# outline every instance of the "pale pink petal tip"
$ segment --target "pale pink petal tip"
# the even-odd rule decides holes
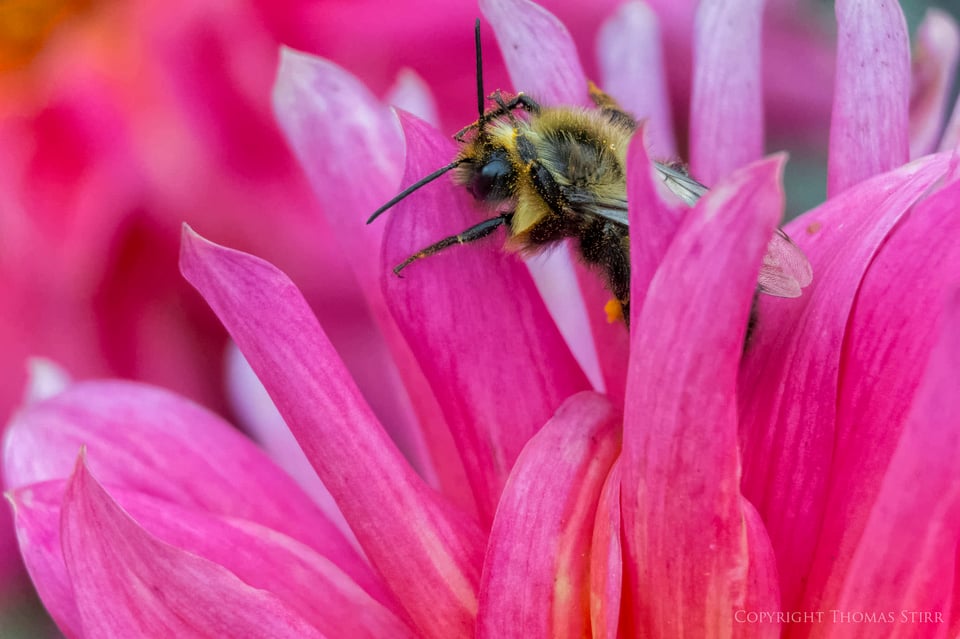
[[[282,46],[272,98],[274,114],[286,138],[303,166],[322,206],[333,210],[324,212],[333,220],[359,215],[355,208],[365,211],[393,191],[399,181],[403,164],[403,139],[396,118],[356,77],[330,61]],[[355,172],[345,172],[344,167],[364,166],[363,184],[368,188],[343,189],[358,177]]]
[[[658,158],[672,158],[677,156],[659,26],[655,12],[644,2],[629,2],[624,4],[602,25],[597,42],[598,59],[601,70],[602,88],[619,102],[622,107],[636,118],[647,120],[647,139],[651,153]]]
[[[402,109],[416,116],[434,126],[439,126],[439,118],[436,101],[427,83],[414,71],[408,68],[403,68],[398,72],[395,82],[386,95],[385,102]]]
[[[493,27],[499,47],[504,57],[515,90],[527,93],[546,105],[575,105],[588,106],[587,81],[571,36],[564,25],[552,14],[542,7],[528,0],[480,0],[480,10]]]
[[[913,73],[913,89],[910,106],[910,156],[915,158],[933,151],[937,147],[938,137],[943,126],[947,105],[955,75],[960,47],[960,31],[955,21],[949,14],[937,9],[929,9],[917,30],[917,43],[914,50]]]
[[[24,403],[27,404],[54,396],[62,391],[72,383],[72,378],[68,371],[52,360],[41,357],[32,357],[27,360],[28,380],[24,395]]]
[[[870,0],[838,0],[835,6],[838,26],[838,42],[835,90],[830,131],[828,173],[828,194],[832,196],[870,177],[893,169],[905,163],[909,157],[909,110],[911,75],[909,38],[905,19],[899,3]]]
[[[694,52],[694,77],[691,100],[691,170],[698,180],[710,186],[735,169],[761,157],[763,150],[763,115],[761,69],[761,41],[763,1],[722,0],[700,4],[696,14]]]

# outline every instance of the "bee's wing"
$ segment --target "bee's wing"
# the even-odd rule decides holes
[[[812,281],[813,273],[811,264],[798,246],[779,228],[769,243],[763,261],[758,279],[758,291],[774,296],[791,298],[800,296],[802,288],[806,286]]]
[[[681,171],[659,162],[654,162],[654,167],[658,175],[664,183],[672,192],[689,206],[693,206],[701,196],[707,192],[707,187],[695,180],[685,173]]]
[[[758,279],[758,288],[761,292],[778,297],[799,297],[802,289],[812,281],[812,267],[803,252],[781,229],[777,229],[767,248]],[[653,163],[658,174],[669,189],[690,206],[694,205],[698,199],[707,192],[707,188],[683,172],[658,162]]]
[[[626,199],[617,197],[602,197],[583,189],[582,191],[569,191],[565,193],[568,205],[571,209],[579,214],[598,216],[626,227],[628,226],[628,216]]]

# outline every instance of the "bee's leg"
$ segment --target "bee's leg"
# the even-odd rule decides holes
[[[512,219],[513,212],[488,219],[467,229],[459,234],[447,237],[425,248],[410,256],[400,264],[393,269],[394,273],[399,276],[401,271],[414,261],[425,258],[453,245],[469,243],[486,237],[499,227],[507,223]]]
[[[622,109],[615,99],[600,89],[592,81],[588,81],[588,91],[591,99],[608,119],[617,124],[622,124],[636,129],[637,123],[634,117]]]
[[[588,92],[591,99],[597,107],[602,109],[605,108],[618,110],[622,110],[622,109],[615,99],[601,89],[592,81],[588,81]]]
[[[513,109],[522,108],[530,113],[539,113],[541,108],[539,104],[530,97],[522,93],[519,93],[508,101],[504,101],[500,91],[497,91],[490,95],[490,99],[497,103],[497,108],[487,111],[478,121],[463,128],[454,135],[454,139],[459,142],[462,142],[465,135],[470,131],[479,128],[481,124],[497,118],[503,115],[508,115],[513,119],[512,113]]]
[[[529,96],[523,93],[519,93],[510,100],[506,102],[503,101],[501,93],[498,91],[493,94],[492,98],[505,113],[509,113],[518,108],[522,108],[528,112],[533,113],[539,113],[541,108],[539,104]]]

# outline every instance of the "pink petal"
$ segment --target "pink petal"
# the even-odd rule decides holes
[[[466,190],[438,180],[400,202],[390,214],[384,245],[384,290],[387,301],[434,390],[459,449],[483,518],[491,518],[506,478],[522,447],[568,396],[588,388],[587,380],[552,322],[521,260],[502,249],[503,232],[468,246],[457,246],[410,265],[399,279],[389,270],[414,252],[442,238],[460,232],[490,215],[474,206]],[[456,154],[452,144],[419,120],[403,115],[401,119],[407,136],[407,184],[447,163]]]
[[[63,493],[63,481],[56,483],[56,498],[53,502],[35,497],[35,487],[42,487],[46,484],[39,484],[9,492],[5,495],[13,507],[14,523],[19,549],[31,579],[46,611],[65,635],[70,638],[83,637],[82,623],[73,590],[63,558],[60,534],[60,498]]]
[[[944,123],[948,100],[950,96],[960,54],[960,30],[949,13],[930,7],[916,32],[917,40],[915,48],[912,74],[913,86],[910,104],[910,157],[915,158],[931,152],[936,149]]]
[[[838,25],[838,43],[835,91],[830,134],[828,173],[828,193],[831,197],[868,178],[900,166],[909,159],[910,50],[906,23],[899,3],[870,0],[838,0],[835,5]]]
[[[945,319],[940,312],[943,293],[956,283],[960,267],[960,208],[960,183],[955,182],[917,204],[882,244],[859,288],[846,331],[833,458],[828,500],[814,562],[808,574],[805,610],[833,606],[876,500],[940,330]]]
[[[516,636],[535,638],[589,636],[590,618],[590,549],[597,506],[605,479],[619,451],[618,416],[604,397],[594,393],[582,393],[570,398],[524,449],[510,475],[491,530],[481,586],[477,638]]]
[[[599,271],[584,264],[578,260],[574,265],[575,277],[574,288],[578,288],[583,298],[580,303],[586,311],[587,334],[595,345],[594,351],[602,383],[594,387],[603,391],[615,405],[622,405],[625,388],[629,333],[624,323],[618,319],[612,321],[606,310],[606,305],[614,297],[604,284]],[[570,284],[564,289],[569,297],[570,291]]]
[[[304,542],[337,563],[363,587],[383,601],[391,601],[369,567],[337,529],[315,506],[308,496],[256,446],[215,414],[168,392],[132,382],[77,382],[49,400],[29,405],[18,413],[7,429],[4,446],[4,468],[6,487],[13,488],[69,475],[72,460],[83,445],[91,452],[91,467],[110,485],[135,490],[186,506],[253,520]]]
[[[636,617],[627,620],[629,633],[651,636],[720,636],[731,632],[735,612],[747,601],[749,555],[740,490],[736,405],[737,369],[760,261],[782,211],[784,195],[779,181],[784,159],[777,156],[742,168],[705,195],[685,217],[653,280],[637,322],[632,326],[625,423],[622,493],[625,559],[624,600]]]
[[[754,613],[781,611],[776,557],[760,515],[749,501],[741,497],[741,508],[744,515],[747,546],[750,554],[747,575],[747,585],[746,596],[741,608],[734,612],[734,637],[769,637],[773,638],[780,637],[781,624],[778,618],[758,620],[755,624],[747,614]]]
[[[524,259],[532,279],[550,315],[578,363],[594,389],[603,392],[610,392],[609,387],[604,387],[604,379],[591,325],[595,314],[605,316],[603,306],[610,297],[607,293],[600,304],[589,308],[583,302],[590,284],[602,289],[603,285],[596,272],[585,267],[573,249],[571,242],[563,242],[545,253],[530,256]],[[583,275],[587,275],[586,282],[580,279]]]
[[[111,489],[113,495],[124,510],[132,516],[143,529],[163,542],[221,565],[251,586],[271,593],[327,636],[368,637],[412,637],[411,631],[392,613],[376,602],[330,561],[289,537],[246,520],[227,518],[184,508],[134,492]],[[69,582],[59,543],[60,503],[66,482],[58,480],[20,489],[16,494],[20,519],[58,543],[47,550],[49,557],[56,560],[56,569],[41,577]],[[39,560],[37,548],[23,553],[29,560]],[[45,581],[36,581],[38,586],[46,585]]]
[[[493,28],[515,90],[527,93],[544,105],[587,106],[591,104],[587,91],[587,81],[572,38],[564,25],[551,12],[528,0],[480,0],[480,10]]]
[[[473,625],[482,554],[482,533],[474,522],[453,508],[420,480],[396,449],[364,401],[298,290],[284,274],[257,258],[213,244],[185,228],[181,252],[181,270],[214,309],[261,380],[323,482],[334,497],[369,559],[425,637],[448,637],[467,632]]]
[[[381,288],[380,248],[385,226],[381,223],[367,226],[363,224],[373,211],[396,194],[403,169],[404,143],[395,115],[375,98],[355,77],[328,61],[283,48],[273,97],[274,109],[284,133],[303,166],[330,225],[340,241],[393,360],[379,367],[379,378],[370,384],[381,388],[381,397],[408,397],[414,415],[404,415],[403,407],[393,407],[390,426],[396,439],[409,444],[403,448],[413,454],[414,463],[429,475],[432,466],[445,493],[468,510],[475,510],[462,465],[436,400],[409,348],[386,307]],[[376,346],[377,338],[368,334],[363,337],[366,352]]]
[[[272,594],[246,584],[221,566],[158,540],[145,531],[118,506],[86,469],[82,456],[67,487],[62,508],[62,540],[64,555],[86,637],[120,638],[139,637],[272,637],[324,637],[321,633]]]
[[[787,231],[809,258],[816,276],[800,298],[789,300],[762,296],[758,301],[758,322],[742,362],[739,388],[744,494],[757,508],[765,522],[778,558],[784,610],[797,609],[804,579],[808,572],[822,517],[835,441],[835,426],[843,338],[852,304],[869,263],[899,218],[947,171],[947,156],[931,156],[858,185],[788,225]]]
[[[809,148],[819,149],[826,145],[829,133],[829,118],[832,105],[835,68],[835,30],[824,25],[824,5],[802,1],[768,2],[763,16],[762,55],[762,81],[764,97],[764,115],[768,140],[784,141]]]
[[[624,3],[603,25],[598,36],[597,55],[601,69],[602,88],[618,101],[621,106],[637,118],[647,120],[647,139],[652,153],[659,158],[673,159],[677,155],[659,27],[656,14],[643,2]]]
[[[720,0],[700,4],[696,16],[694,42],[694,78],[692,87],[690,128],[692,173],[704,184],[712,185],[733,170],[762,157],[764,128],[761,79],[761,28],[764,0]]]
[[[621,536],[621,512],[620,505],[621,465],[618,458],[611,467],[603,486],[598,503],[590,553],[590,598],[591,636],[597,639],[614,639],[618,637],[623,580],[623,562]]]
[[[627,191],[630,226],[644,232],[631,234],[631,299],[639,301],[631,306],[631,324],[637,322],[651,282],[679,228],[686,208],[667,205],[659,195],[658,188],[663,187],[659,182],[647,151],[643,135],[639,134],[632,139],[628,150],[626,187]]]
[[[953,597],[957,579],[955,560],[960,534],[960,486],[956,463],[960,453],[960,386],[956,372],[960,366],[960,294],[954,289],[942,314],[941,335],[931,355],[899,441],[883,480],[835,605],[840,610],[896,610],[897,632],[889,636],[946,637],[945,625],[956,602]],[[909,611],[923,611],[939,615],[939,623],[917,621],[921,617],[903,617]]]
[[[260,381],[236,346],[231,341],[227,353],[227,392],[233,409],[241,426],[255,439],[270,457],[294,479],[313,500],[328,518],[353,544],[356,539],[330,493],[322,483]]]

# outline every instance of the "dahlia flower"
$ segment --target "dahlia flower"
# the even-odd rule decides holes
[[[607,87],[625,104],[647,99],[651,121],[633,138],[627,155],[632,281],[631,329],[605,323],[595,275],[577,270],[565,304],[548,309],[524,263],[492,241],[452,250],[416,264],[398,280],[389,269],[418,247],[475,223],[477,212],[464,190],[439,180],[398,204],[383,225],[365,228],[362,219],[397,190],[450,161],[455,145],[430,125],[406,112],[392,113],[348,73],[327,61],[284,51],[273,101],[282,128],[303,165],[395,361],[415,418],[390,424],[376,415],[292,278],[259,257],[214,243],[184,228],[180,269],[223,322],[350,528],[348,533],[262,451],[218,416],[174,393],[130,381],[79,381],[21,407],[5,434],[4,471],[22,554],[44,604],[67,637],[282,637],[955,636],[960,628],[954,597],[960,514],[960,388],[960,184],[952,152],[931,153],[943,127],[945,81],[933,81],[956,61],[956,29],[945,15],[930,14],[913,71],[904,17],[896,4],[840,0],[827,202],[785,226],[813,264],[814,280],[796,300],[760,298],[753,333],[744,343],[760,263],[783,210],[782,154],[763,158],[760,2],[703,3],[697,14],[691,120],[691,169],[713,188],[690,210],[664,200],[650,171],[649,145],[668,144],[664,85]],[[547,104],[584,105],[587,83],[570,38],[555,17],[525,0],[483,0],[481,10],[495,32],[514,82]],[[635,4],[603,46],[635,47],[654,15]],[[414,443],[413,464],[398,448],[387,429]]]

